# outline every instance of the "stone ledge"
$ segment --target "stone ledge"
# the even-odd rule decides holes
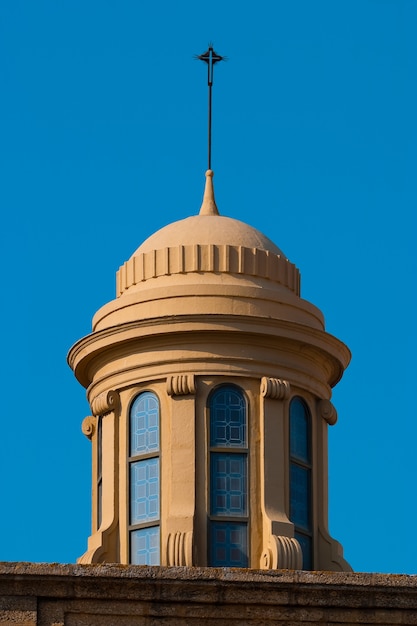
[[[0,625],[10,625],[20,623],[28,626],[117,624],[117,626],[162,623],[171,625],[184,624],[262,625],[267,623],[291,626],[298,624],[320,624],[348,626],[352,624],[393,626],[397,624],[417,625],[417,576],[376,574],[258,570],[219,568],[124,566],[115,564],[84,565],[76,564],[38,564],[22,563],[0,563]]]

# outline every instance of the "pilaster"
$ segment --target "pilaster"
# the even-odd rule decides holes
[[[288,433],[286,432],[285,419],[290,393],[290,382],[281,379],[262,377],[260,389],[261,403],[261,438],[263,449],[263,469],[261,482],[263,525],[263,549],[260,562],[261,569],[302,569],[302,555],[300,546],[294,537],[294,526],[290,521],[286,513],[286,497],[288,493],[288,453],[287,449]]]
[[[91,405],[93,416],[89,416],[83,421],[82,430],[92,440],[93,446],[93,532],[88,541],[88,550],[78,559],[79,563],[115,562],[119,561],[118,538],[118,504],[119,500],[118,477],[118,443],[119,437],[118,422],[120,402],[119,395],[116,391],[109,391],[100,394],[92,400]],[[97,487],[99,454],[101,455],[102,496],[101,508],[102,512],[100,524],[98,528],[98,492]],[[101,420],[101,443],[98,439],[98,420]],[[98,448],[101,444],[101,453]]]
[[[170,489],[162,494],[167,509],[166,523],[163,527],[162,545],[166,546],[165,560],[168,566],[188,566],[193,565],[192,548],[195,508],[195,404],[196,382],[193,374],[182,374],[167,377],[167,392],[171,399],[170,448],[169,461]]]

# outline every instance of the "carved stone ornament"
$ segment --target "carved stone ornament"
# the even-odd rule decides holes
[[[299,542],[294,538],[282,536],[271,535],[268,546],[261,556],[261,562],[260,564],[262,569],[302,569],[302,552]]]
[[[323,418],[329,425],[334,425],[337,421],[337,412],[333,404],[328,400],[323,399],[318,402],[318,412],[319,416]]]
[[[95,416],[104,415],[110,412],[118,409],[120,400],[118,392],[111,390],[110,391],[104,392],[92,399],[91,405],[92,411]]]
[[[186,395],[191,394],[195,394],[196,390],[196,385],[195,378],[194,374],[187,374],[183,375],[168,376],[167,380],[167,392],[169,396]]]
[[[260,392],[262,397],[268,397],[272,399],[277,399],[281,400],[288,399],[290,395],[290,382],[280,379],[264,377],[261,379]]]
[[[192,566],[192,531],[186,532],[177,532],[168,534],[167,549],[167,566]]]
[[[91,440],[95,432],[97,419],[93,416],[86,416],[83,421],[81,428],[83,433],[87,438]]]

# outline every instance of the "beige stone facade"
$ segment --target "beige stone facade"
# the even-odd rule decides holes
[[[340,379],[351,358],[347,347],[325,331],[323,315],[316,307],[301,298],[299,272],[276,245],[258,231],[234,219],[220,216],[214,199],[212,172],[208,171],[201,214],[167,225],[144,242],[117,273],[117,298],[100,309],[93,319],[93,332],[74,345],[67,358],[78,380],[86,388],[92,414],[83,421],[83,432],[92,440],[93,474],[92,507],[93,528],[86,553],[80,558],[80,563],[131,563],[133,537],[150,529],[148,539],[158,542],[158,563],[167,566],[206,566],[212,564],[213,536],[220,537],[223,531],[244,538],[244,566],[257,569],[350,570],[339,544],[329,536],[327,525],[327,428],[336,423],[337,413],[331,402],[331,389]],[[210,438],[217,390],[223,389],[241,401],[243,442],[213,443]],[[136,401],[145,395],[158,407],[158,444],[137,456],[131,450],[131,416]],[[158,512],[132,520],[132,489],[133,474],[140,466],[157,469]],[[236,513],[232,505],[217,510],[213,504],[214,464],[234,466],[240,463],[239,490],[241,509]],[[302,416],[297,418],[305,427],[304,453],[297,452],[297,441],[292,442],[291,412],[295,406]],[[231,489],[220,497],[229,502],[237,495]],[[227,481],[235,480],[228,469]]]
[[[174,625],[260,626],[265,624],[347,626],[389,626],[417,624],[417,577],[368,574],[316,572],[266,571],[178,567],[174,568],[110,565],[57,565],[14,563],[4,564],[0,565],[0,625],[5,626],[132,626]]]

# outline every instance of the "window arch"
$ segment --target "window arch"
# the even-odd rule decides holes
[[[160,565],[160,447],[160,410],[158,397],[153,392],[145,392],[138,395],[131,406],[129,416],[129,524],[130,546],[130,562],[134,564],[155,565]]]
[[[210,474],[209,505],[208,551],[209,566],[219,566],[248,567],[248,458],[247,435],[247,405],[242,390],[232,385],[224,385],[214,390],[209,399],[209,416]]]
[[[295,537],[300,544],[303,555],[303,569],[311,570],[313,565],[312,513],[311,480],[311,416],[305,403],[300,397],[294,397],[290,404],[290,519],[295,525]]]

